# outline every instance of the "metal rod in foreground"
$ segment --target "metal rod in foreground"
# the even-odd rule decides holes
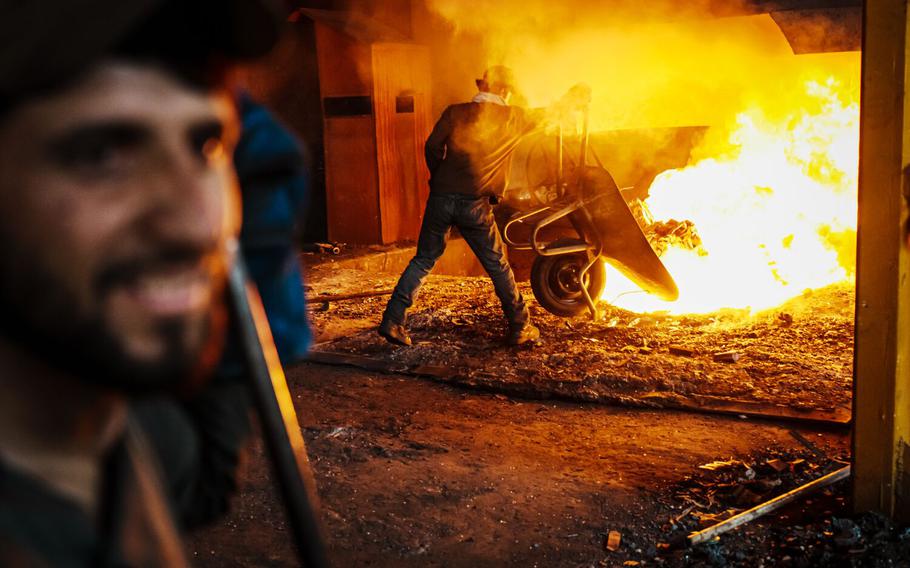
[[[323,568],[328,566],[320,523],[316,512],[318,501],[314,476],[308,460],[304,441],[281,364],[258,292],[249,280],[242,256],[237,254],[229,279],[230,299],[241,339],[254,401],[262,426],[262,433],[272,464],[299,556],[305,568]]]
[[[812,492],[850,477],[851,471],[851,466],[846,466],[809,483],[792,490],[773,499],[736,515],[706,529],[690,534],[688,540],[690,545],[695,545],[710,541],[717,536],[775,510],[800,498]]]

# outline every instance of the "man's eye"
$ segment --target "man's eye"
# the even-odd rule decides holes
[[[124,169],[131,162],[129,149],[113,144],[90,144],[73,150],[63,161],[71,167],[86,170],[110,171]]]
[[[52,154],[57,162],[64,168],[91,175],[113,175],[124,172],[134,166],[143,138],[141,134],[132,129],[111,127],[89,128],[71,134],[52,146]]]

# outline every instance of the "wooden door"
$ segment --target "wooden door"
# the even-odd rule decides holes
[[[428,49],[419,45],[396,43],[377,43],[372,46],[373,107],[376,130],[377,163],[382,242],[387,243],[417,240],[425,202],[429,192],[428,175],[423,156],[424,143],[432,127],[430,112],[430,96],[431,74]]]

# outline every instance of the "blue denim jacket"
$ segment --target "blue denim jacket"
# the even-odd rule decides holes
[[[304,160],[304,148],[291,132],[277,120],[271,112],[242,94],[239,99],[239,108],[242,125],[241,136],[234,155],[235,166],[240,183],[243,209],[243,222],[240,237],[241,248],[251,276],[259,290],[282,363],[289,363],[304,357],[311,343],[312,336],[307,319],[302,275],[299,263],[296,235],[308,200],[309,179]]]

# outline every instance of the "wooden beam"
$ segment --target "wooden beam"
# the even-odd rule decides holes
[[[854,504],[859,511],[874,510],[905,521],[910,513],[900,497],[908,493],[903,454],[910,435],[910,310],[910,288],[907,250],[903,247],[902,223],[906,217],[906,204],[902,190],[902,172],[910,160],[910,141],[907,124],[909,98],[905,97],[908,13],[905,0],[866,0],[864,10],[863,69],[862,88],[860,161],[854,418]]]
[[[709,542],[718,536],[742,525],[750,522],[787,505],[818,490],[848,478],[850,474],[851,467],[847,466],[840,469],[750,509],[742,512],[703,530],[688,535],[688,543],[693,546]]]
[[[311,304],[328,303],[349,300],[369,298],[390,295],[393,293],[393,289],[385,289],[362,292],[345,294],[331,295],[321,295],[311,296],[306,298],[306,303]]]
[[[768,404],[754,403],[746,401],[723,401],[707,396],[671,397],[650,393],[635,397],[605,398],[590,398],[571,391],[559,391],[507,380],[492,380],[479,374],[473,378],[464,368],[430,365],[410,366],[387,359],[360,355],[319,350],[319,345],[308,354],[307,361],[328,365],[357,367],[365,370],[391,374],[401,374],[426,378],[452,385],[474,390],[506,395],[516,399],[537,400],[559,400],[577,403],[584,402],[625,407],[637,407],[654,411],[665,410],[724,416],[739,416],[782,423],[788,422],[832,428],[847,427],[851,420],[840,411],[829,412],[812,410],[801,411]],[[318,297],[312,303],[320,303]],[[811,443],[804,439],[801,443]]]

